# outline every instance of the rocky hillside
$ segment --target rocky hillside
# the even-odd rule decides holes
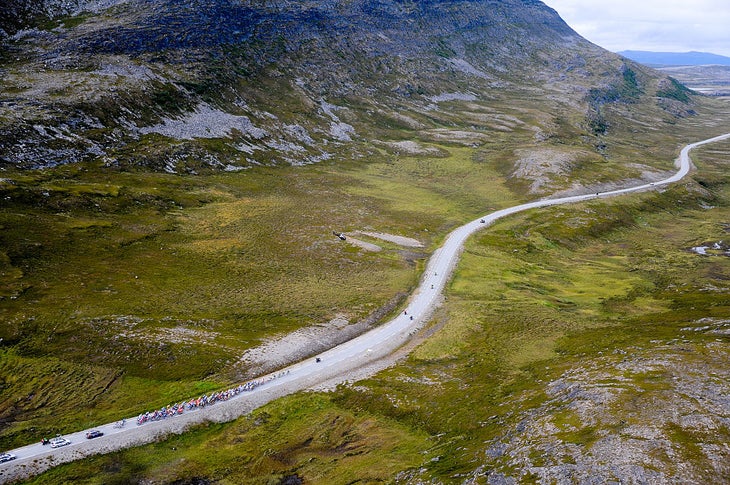
[[[395,137],[388,128],[419,130],[441,126],[439,102],[487,100],[509,92],[525,98],[560,95],[585,120],[576,122],[576,129],[604,133],[607,127],[600,106],[627,99],[633,103],[643,97],[652,105],[658,78],[585,41],[567,26],[556,13],[537,0],[361,1],[187,1],[27,2],[15,0],[2,28],[13,35],[3,39],[0,78],[0,165],[33,168],[93,160],[116,166],[137,166],[180,173],[214,169],[235,169],[258,164],[302,164],[365,153],[362,141]],[[489,126],[465,123],[467,130],[489,132]],[[686,114],[687,109],[671,109],[673,115]]]

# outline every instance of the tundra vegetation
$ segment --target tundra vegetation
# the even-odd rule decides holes
[[[533,212],[504,220],[470,240],[430,336],[406,360],[370,379],[327,393],[302,393],[277,401],[233,423],[203,427],[160,443],[58,467],[38,477],[38,483],[174,482],[191,476],[222,483],[258,483],[293,476],[320,483],[345,483],[350,476],[373,481],[455,480],[492,473],[533,479],[569,467],[577,478],[600,469],[606,478],[630,477],[628,472],[586,463],[586,455],[608,460],[607,441],[618,447],[638,440],[656,452],[631,463],[640,470],[693,479],[729,477],[722,456],[728,433],[721,399],[727,395],[727,255],[701,256],[690,249],[727,238],[729,193],[726,167],[730,146],[726,142],[697,150],[692,157],[699,170],[687,181],[664,190]],[[4,395],[7,409],[23,417],[4,430],[4,446],[107,421],[224,385],[239,376],[235,357],[261,335],[323,320],[347,308],[354,320],[414,287],[422,259],[405,260],[396,249],[374,254],[349,248],[326,236],[330,227],[371,227],[419,237],[433,248],[449,228],[480,213],[479,209],[509,205],[522,200],[488,179],[498,180],[498,163],[477,160],[490,152],[447,146],[450,156],[426,161],[415,156],[351,164],[344,170],[323,166],[258,171],[182,179],[155,173],[110,178],[76,167],[20,175],[6,193],[36,200],[35,212],[3,210],[3,227],[22,229],[28,267],[15,270],[2,311],[19,325],[3,337]],[[197,337],[177,342],[166,329],[185,329]],[[687,140],[708,130],[685,123]],[[32,316],[27,305],[12,303],[33,297]],[[669,466],[681,458],[683,471]],[[386,172],[387,183],[373,183]]]
[[[37,96],[47,104],[24,102],[0,112],[4,137],[0,196],[0,450],[129,416],[253,377],[240,355],[270,337],[343,317],[352,322],[395,311],[418,282],[425,260],[451,229],[486,212],[556,193],[595,191],[664,177],[683,144],[727,132],[727,101],[696,96],[675,81],[576,42],[567,53],[544,50],[508,69],[488,71],[498,82],[457,56],[458,45],[445,35],[432,54],[449,61],[454,72],[407,77],[384,59],[329,59],[333,85],[345,75],[337,69],[363,64],[384,99],[365,91],[321,98],[330,86],[297,83],[280,72],[301,67],[305,55],[265,68],[212,62],[201,78],[161,82],[164,62],[144,64],[158,70],[138,88],[123,84],[134,76],[97,74],[110,57],[68,67],[59,56],[52,76],[28,67],[27,60],[4,53],[2,87],[21,101]],[[729,256],[721,251],[702,256],[691,249],[722,241],[730,230],[727,163],[730,143],[722,142],[693,152],[698,170],[685,181],[661,190],[530,212],[505,219],[469,240],[445,299],[410,356],[370,378],[326,392],[299,393],[274,402],[232,423],[201,426],[151,445],[81,460],[49,470],[27,483],[241,483],[460,482],[508,479],[549,482],[568,475],[574,479],[728,481],[728,298]],[[418,239],[425,247],[416,251],[380,241],[382,252],[363,251],[332,236],[333,230],[386,232]],[[29,114],[49,110],[35,121],[56,122],[55,103],[79,110],[83,137],[70,137],[66,124],[52,137],[50,127],[21,126]],[[45,165],[32,157],[8,164],[9,154],[29,136],[45,138],[43,149],[55,159]],[[185,118],[205,126],[210,115],[238,127],[227,135],[185,137]],[[48,28],[74,39],[116,16],[74,18]],[[114,125],[123,110],[135,110],[140,122],[126,139]],[[253,42],[239,56],[291,53],[282,37],[273,53]],[[75,85],[53,86],[51,80],[81,72],[92,73]],[[274,133],[278,125],[282,139],[265,138],[246,118]],[[118,89],[117,97],[97,96],[102,88]],[[51,34],[36,32],[35,49]],[[106,147],[102,156],[87,151],[95,144]],[[138,57],[129,69],[145,72]],[[22,38],[8,52],[23,52]],[[304,166],[286,161],[306,157]]]

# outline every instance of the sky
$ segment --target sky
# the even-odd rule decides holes
[[[662,52],[679,52],[698,51],[730,56],[730,0],[543,0],[544,3],[556,10],[573,29],[592,42],[612,51],[633,50],[642,50]]]

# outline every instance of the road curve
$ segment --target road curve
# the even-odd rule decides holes
[[[185,412],[173,418],[137,425],[135,417],[126,418],[127,424],[121,428],[111,423],[93,428],[103,432],[104,436],[91,440],[85,438],[86,430],[66,435],[71,445],[55,449],[37,443],[9,451],[18,458],[0,465],[0,483],[35,475],[53,466],[94,454],[104,453],[155,441],[167,434],[183,432],[192,425],[208,421],[222,422],[232,420],[279,397],[324,383],[344,382],[348,373],[388,355],[404,344],[421,325],[426,322],[439,303],[441,294],[457,262],[465,240],[473,233],[508,215],[531,209],[554,205],[572,203],[652,189],[679,181],[689,172],[691,165],[689,153],[694,147],[730,138],[730,133],[684,146],[676,162],[679,171],[667,179],[624,189],[530,202],[491,213],[467,223],[450,233],[442,246],[434,252],[428,263],[420,284],[411,296],[404,311],[390,321],[319,355],[319,360],[308,359],[261,378],[264,383],[252,390],[240,393],[231,399],[200,409]]]

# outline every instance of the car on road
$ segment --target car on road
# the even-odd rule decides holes
[[[0,456],[0,463],[3,463],[16,459],[16,456],[10,453],[1,453]]]
[[[96,430],[93,430],[86,433],[86,437],[87,439],[91,439],[103,436],[104,433],[100,431]]]
[[[68,445],[72,444],[71,443],[70,441],[62,437],[57,437],[50,440],[50,444],[52,448],[56,448]]]

